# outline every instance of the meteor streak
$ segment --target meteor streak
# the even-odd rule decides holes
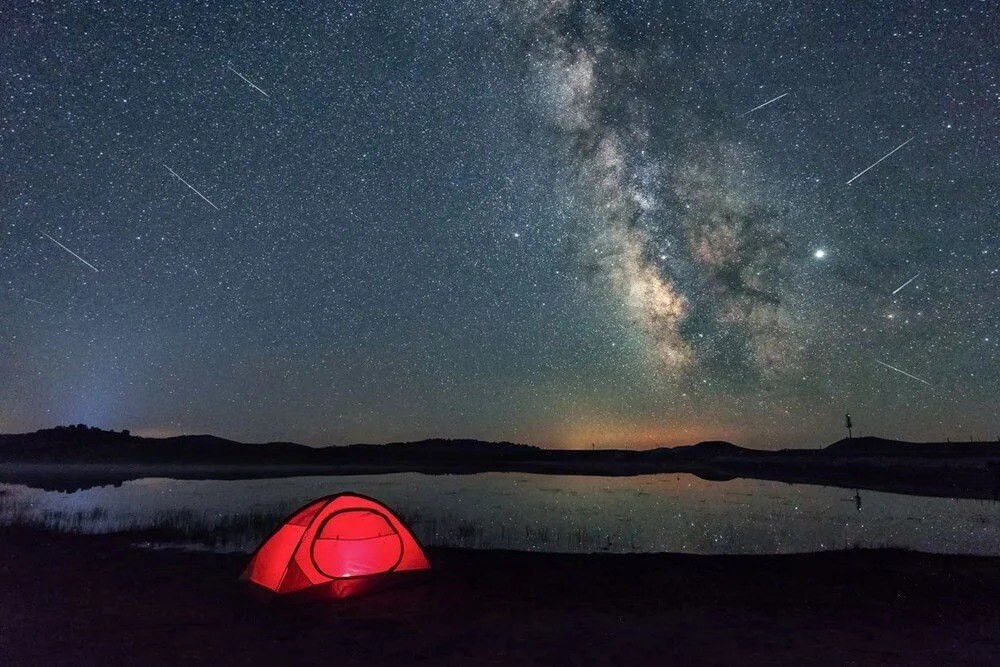
[[[911,137],[875,162],[857,174],[847,181],[848,185],[868,171],[893,154],[912,141],[914,137]]]
[[[48,238],[74,257],[87,266],[96,272],[100,271],[98,269],[61,243],[46,232],[41,233]]]
[[[909,377],[925,384],[929,386],[934,387],[930,383],[923,379],[902,370],[893,366],[878,360],[876,360],[876,364],[877,363],[905,376]]]
[[[162,164],[171,174],[177,178],[200,197],[204,200],[216,210],[220,210],[219,208],[199,191],[195,188],[172,169],[168,165]]]
[[[900,291],[916,279],[920,275],[919,273],[914,276],[905,282],[893,291],[891,295],[894,295]]]
[[[269,95],[246,77],[242,74],[227,64],[227,68],[231,71],[236,74],[247,83],[266,97],[270,98]]]
[[[778,96],[759,105],[740,115],[741,117],[749,114],[755,111],[771,104],[781,99],[790,93],[785,93]]]

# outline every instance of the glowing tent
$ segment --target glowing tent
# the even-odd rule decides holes
[[[388,508],[371,498],[345,493],[314,500],[292,515],[256,551],[243,575],[244,579],[276,593],[308,593],[323,597],[342,598],[395,583],[430,569],[430,565],[414,535]]]

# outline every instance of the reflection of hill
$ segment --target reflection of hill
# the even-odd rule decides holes
[[[621,475],[686,472],[716,481],[742,477],[872,489],[927,495],[1000,499],[1000,442],[914,443],[873,438],[843,439],[823,449],[752,450],[718,440],[689,446],[646,450],[551,450],[516,443],[434,439],[415,442],[316,448],[290,443],[247,444],[208,435],[149,438],[83,427],[63,427],[26,434],[0,435],[0,479],[53,484],[53,477],[72,478],[71,486],[85,486],[153,475],[183,478],[245,478],[311,475],[382,473],[412,471],[432,474],[507,471],[550,474]]]

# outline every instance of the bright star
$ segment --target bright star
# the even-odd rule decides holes
[[[827,253],[824,249],[816,249],[813,254],[814,258],[818,259],[822,259],[825,258]]]

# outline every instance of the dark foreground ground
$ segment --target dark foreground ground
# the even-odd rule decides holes
[[[0,663],[7,665],[191,664],[248,665],[336,664],[341,665],[464,664],[522,665],[745,664],[968,664],[1000,664],[1000,559],[931,555],[897,551],[852,551],[786,556],[593,555],[589,556],[431,550],[436,576],[430,584],[351,600],[304,605],[264,604],[248,597],[235,581],[247,557],[135,549],[125,537],[61,535],[24,529],[0,529]]]

